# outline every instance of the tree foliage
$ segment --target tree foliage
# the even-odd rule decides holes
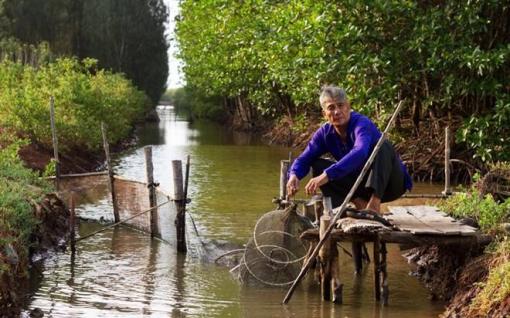
[[[9,22],[8,33],[25,43],[37,45],[43,41],[50,43],[51,51],[58,55],[75,56],[81,59],[88,57],[98,59],[100,67],[124,73],[156,103],[165,89],[168,72],[167,42],[164,32],[168,14],[167,9],[162,0],[53,0],[49,1],[31,0],[1,0],[0,5],[0,36],[2,36],[2,21]]]
[[[27,137],[32,141],[50,147],[51,145],[51,136],[49,112],[49,104],[50,96],[54,96],[55,102],[56,123],[60,144],[63,150],[82,148],[96,150],[102,146],[100,123],[105,122],[108,127],[109,139],[113,144],[126,137],[131,129],[131,124],[142,116],[149,103],[143,93],[135,88],[132,83],[121,75],[97,69],[97,61],[89,59],[80,62],[76,59],[64,58],[35,68],[31,66],[6,60],[0,64],[0,122],[0,126]]]
[[[445,117],[454,120],[458,117],[464,120],[463,128],[457,132],[457,139],[473,150],[475,155],[485,161],[508,159],[510,144],[505,141],[510,132],[509,100],[510,48],[510,2],[494,0],[462,1],[313,1],[283,0],[277,1],[259,0],[237,1],[220,0],[200,1],[183,0],[181,4],[181,13],[177,25],[177,33],[186,81],[191,88],[208,94],[236,98],[240,96],[256,107],[258,113],[276,117],[316,111],[318,89],[324,84],[337,84],[346,87],[355,108],[379,120],[385,118],[399,99],[405,99],[411,107],[405,115],[412,120],[418,135],[421,121]]]

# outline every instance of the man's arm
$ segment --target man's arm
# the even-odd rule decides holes
[[[293,196],[299,189],[299,180],[306,176],[309,172],[311,166],[314,160],[315,160],[325,153],[324,126],[316,131],[305,149],[296,159],[293,163],[290,170],[289,175],[289,179],[287,183],[287,192],[289,196]]]

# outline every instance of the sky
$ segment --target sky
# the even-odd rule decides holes
[[[175,26],[175,18],[179,11],[178,4],[179,6],[179,0],[164,0],[169,10],[169,22],[167,25],[167,31],[166,35],[170,45],[168,50],[169,76],[167,82],[167,88],[173,88],[180,87],[184,85],[183,77],[179,70],[179,65],[180,63],[175,56],[177,49],[177,45],[174,32]]]

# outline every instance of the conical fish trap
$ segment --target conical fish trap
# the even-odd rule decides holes
[[[296,205],[293,205],[284,210],[277,210],[266,213],[258,220],[255,226],[252,237],[246,246],[239,268],[239,276],[242,282],[246,284],[261,284],[273,286],[283,286],[290,285],[295,279],[299,273],[307,251],[307,246],[299,237],[303,231],[313,227],[309,219],[305,217],[298,215],[296,211]]]

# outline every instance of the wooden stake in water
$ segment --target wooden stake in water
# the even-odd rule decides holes
[[[287,181],[287,175],[290,163],[288,160],[281,160],[280,163],[280,180],[279,197],[281,201],[286,200],[287,196],[287,191],[286,187]],[[278,208],[285,208],[285,204],[279,203],[280,207]]]
[[[69,226],[69,235],[70,239],[71,251],[74,254],[76,250],[76,246],[75,225],[76,221],[75,210],[75,197],[74,193],[72,193],[70,199],[69,207],[70,211]]]
[[[445,195],[449,195],[453,192],[451,192],[450,183],[450,131],[448,125],[445,129],[445,187],[443,193]]]
[[[55,186],[56,184],[56,189],[58,192],[59,188],[61,170],[58,151],[58,143],[56,127],[55,119],[54,100],[54,96],[50,97],[50,121],[52,133],[52,139],[54,154],[55,165],[56,181]]]
[[[182,164],[180,160],[172,160],[174,191],[174,195],[175,205],[177,213],[176,217],[175,222],[177,237],[177,251],[183,253],[187,252],[185,232],[185,201],[183,189]]]
[[[325,242],[339,219],[344,216],[344,213],[348,203],[351,201],[355,191],[361,183],[369,169],[384,141],[387,133],[399,112],[403,104],[402,100],[398,105],[389,122],[385,130],[381,135],[370,156],[366,162],[357,179],[341,205],[333,210],[334,218],[326,230],[322,239],[320,239],[314,250],[303,266],[295,281],[289,289],[283,301],[283,304],[287,304],[291,297],[295,289],[310,267],[317,256],[322,246]]]
[[[154,182],[153,170],[154,170],[153,166],[152,155],[152,147],[147,145],[144,149],[146,168],[146,177],[149,193],[149,204],[151,209],[150,216],[150,220],[151,236],[156,236],[158,232],[158,213],[156,208],[157,204],[156,190],[156,186]]]
[[[106,127],[104,123],[105,122],[101,122],[101,129],[103,142],[103,146],[105,154],[106,162],[108,173],[108,188],[111,194],[112,202],[114,217],[114,221],[119,223],[120,219],[116,198],[116,193],[114,183],[115,182],[113,169],[110,156],[109,145],[107,137]]]

